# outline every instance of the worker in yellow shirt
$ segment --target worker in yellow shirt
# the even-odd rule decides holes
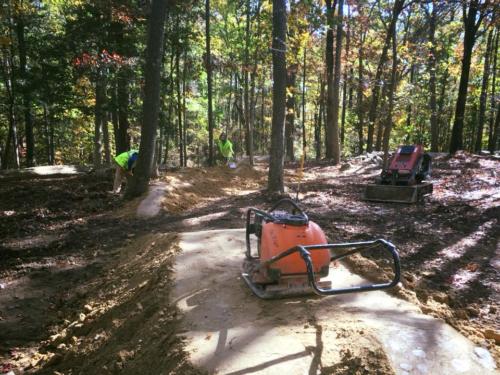
[[[138,150],[130,150],[115,156],[114,161],[116,165],[115,178],[114,177],[113,192],[114,194],[118,194],[120,192],[122,183],[124,178],[128,176],[132,176],[138,157]]]
[[[225,164],[231,164],[231,161],[234,155],[233,146],[231,142],[227,138],[227,136],[225,132],[221,133],[221,134],[217,143],[218,148],[219,152],[219,158],[223,160]]]

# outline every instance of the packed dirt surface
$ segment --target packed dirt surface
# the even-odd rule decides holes
[[[245,245],[245,229],[188,232],[181,235],[180,247],[182,251],[176,258],[174,288],[172,294],[184,317],[181,326],[191,361],[197,366],[215,374],[245,374],[255,372],[262,374],[286,373],[291,375],[314,374],[348,374],[357,372],[394,374],[450,374],[460,372],[464,374],[493,374],[495,365],[488,351],[472,343],[441,320],[424,315],[416,305],[391,296],[382,291],[359,294],[347,294],[321,298],[313,296],[270,301],[257,300],[240,276]],[[325,280],[329,280],[334,288],[343,288],[367,284],[369,282],[350,272],[341,263],[333,263]],[[354,362],[346,363],[349,352]]]
[[[113,373],[185,374],[203,372],[189,364],[179,321],[185,315],[178,312],[172,297],[173,263],[179,251],[177,233],[193,231],[243,227],[246,208],[253,206],[266,209],[272,204],[264,193],[267,172],[264,163],[253,168],[243,164],[236,169],[183,169],[167,173],[158,183],[166,183],[166,190],[159,213],[149,218],[136,217],[139,201],[126,202],[108,193],[112,186],[111,174],[104,177],[92,174],[13,178],[0,182],[0,373],[100,374]],[[500,161],[492,157],[480,157],[462,153],[452,158],[440,156],[435,157],[433,174],[434,194],[415,206],[362,202],[363,187],[379,173],[379,157],[375,154],[357,158],[339,166],[317,163],[307,163],[301,186],[300,201],[312,220],[320,224],[332,242],[385,238],[395,243],[401,254],[403,273],[402,287],[392,292],[395,296],[409,301],[424,313],[444,320],[480,347],[488,350],[498,364],[500,359],[499,294],[500,240]],[[394,371],[386,353],[373,343],[378,339],[369,332],[352,325],[335,329],[339,340],[360,342],[357,349],[342,351],[332,364],[313,365],[323,373],[384,374]],[[376,257],[361,257],[348,263],[349,268],[375,280],[390,270]],[[298,165],[288,165],[286,180],[292,192],[297,187]],[[249,310],[263,304],[244,290]],[[315,322],[308,322],[312,333]],[[277,329],[285,323],[276,321]],[[221,268],[225,259],[221,253]]]

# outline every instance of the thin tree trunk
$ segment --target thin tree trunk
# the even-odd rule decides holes
[[[497,106],[497,110],[495,123],[493,132],[492,141],[492,152],[493,152],[499,149],[498,147],[498,143],[500,130],[500,101],[499,101]]]
[[[126,197],[130,198],[141,195],[147,191],[154,159],[156,135],[158,122],[158,117],[160,102],[160,82],[163,51],[163,45],[164,31],[167,8],[169,1],[163,0],[152,0],[150,17],[148,27],[146,52],[145,69],[145,78],[144,99],[142,111],[141,140],[138,157],[136,171],[130,182],[127,186]]]
[[[181,81],[180,72],[180,47],[178,44],[176,47],[176,61],[175,65],[176,73],[176,82],[177,104],[176,108],[177,110],[177,114],[178,136],[179,158],[179,165],[180,167],[184,166],[184,157],[183,136],[182,113],[182,99],[180,85],[180,79]]]
[[[305,111],[305,92],[306,84],[307,62],[306,57],[307,59],[307,48],[304,48],[303,65],[303,69],[302,92],[302,145],[303,159],[305,162],[306,158],[307,143],[306,140]]]
[[[486,50],[484,60],[484,64],[482,82],[480,98],[480,104],[478,120],[474,150],[476,153],[480,153],[482,149],[483,132],[486,113],[487,100],[488,84],[490,72],[490,59],[491,51],[493,47],[493,30],[490,30],[488,36]]]
[[[95,85],[95,89],[94,128],[94,148],[93,161],[94,167],[99,168],[102,164],[102,137],[104,118],[105,113],[104,108],[106,84],[105,81],[105,76],[103,68],[99,68],[97,74]]]
[[[320,79],[320,92],[318,100],[319,104],[319,110],[318,115],[317,126],[315,134],[316,154],[316,160],[321,160],[321,133],[322,125],[324,117],[324,111],[325,87],[325,83],[322,77]]]
[[[229,91],[227,106],[228,109],[225,118],[226,118],[225,125],[225,130],[226,134],[228,134],[230,129],[232,129],[232,98],[233,88],[232,84],[233,80],[233,76],[232,71],[230,74]]]
[[[332,113],[333,119],[331,127],[332,135],[331,144],[330,144],[332,155],[332,162],[334,166],[340,162],[340,151],[339,126],[338,122],[339,118],[339,100],[340,88],[341,66],[341,62],[343,26],[343,7],[344,1],[340,0],[338,2],[338,9],[337,24],[336,37],[335,60],[334,67],[333,98],[333,103]]]
[[[388,157],[390,136],[393,122],[392,117],[393,110],[394,104],[394,94],[396,86],[397,62],[397,56],[396,23],[394,23],[391,30],[392,36],[392,66],[391,75],[390,86],[388,90],[388,111],[387,115],[386,126],[384,130],[383,145],[384,156],[383,157],[383,164],[385,170],[388,165]]]
[[[492,86],[490,100],[490,116],[489,121],[488,144],[488,149],[491,154],[494,150],[493,137],[494,130],[495,108],[495,103],[496,99],[495,96],[496,84],[497,62],[498,48],[499,40],[499,36],[500,32],[498,28],[496,29],[495,46],[493,52],[493,58],[492,81]]]
[[[347,91],[348,73],[348,69],[344,69],[344,74],[343,90],[342,97],[342,104],[341,125],[341,129],[340,142],[343,147],[345,138],[345,129],[346,109]],[[350,37],[350,8],[348,3],[347,5],[348,12],[347,23],[346,41],[345,54],[345,61],[349,61]]]
[[[184,167],[187,167],[187,122],[186,98],[187,93],[186,89],[187,71],[188,62],[187,61],[187,46],[184,50],[184,61],[182,77],[182,106],[183,128],[183,132],[182,137],[183,141],[182,143],[183,147],[184,163]]]
[[[130,143],[128,135],[129,123],[128,113],[130,100],[129,87],[129,83],[131,71],[127,68],[122,67],[117,78],[117,94],[118,116],[118,131],[115,138],[117,155],[130,149]]]
[[[110,140],[109,133],[108,122],[106,118],[106,115],[103,116],[102,128],[103,132],[104,152],[104,160],[106,165],[110,165],[111,163],[111,155]]]
[[[332,5],[332,0],[326,0],[327,33],[326,36],[326,56],[327,88],[326,113],[325,130],[325,155],[328,160],[333,158],[333,146],[334,141],[333,122],[334,113],[333,112],[333,104],[334,96],[333,98],[334,74],[334,57],[333,53],[334,35],[335,18],[334,17],[337,0],[334,0]]]
[[[4,86],[7,92],[8,102],[8,116],[9,126],[3,159],[2,168],[7,169],[11,165],[17,169],[20,167],[17,133],[17,126],[15,114],[14,83],[12,77],[13,73],[12,52],[9,56],[6,47],[3,51],[3,67],[2,71],[3,75]]]
[[[49,165],[54,165],[53,152],[52,153],[53,143],[53,127],[49,119],[49,114],[48,107],[46,103],[42,103],[43,109],[43,113],[44,123],[46,135],[47,159],[48,166]]]
[[[297,66],[298,65],[294,64],[288,67],[287,76],[286,105],[285,128],[285,141],[286,145],[285,149],[286,153],[286,160],[291,161],[295,161],[294,149],[295,127],[295,90],[296,80]]]
[[[407,114],[406,121],[406,125],[407,129],[410,129],[412,124],[413,104],[412,106],[413,101],[412,100],[408,100],[408,102],[406,110]],[[415,64],[413,61],[410,68],[410,76],[409,80],[410,86],[413,90],[413,85],[415,82]]]
[[[430,15],[428,12],[426,7],[425,9],[429,24],[429,40],[430,44],[428,64],[429,78],[429,105],[431,114],[430,115],[431,139],[431,152],[438,152],[439,134],[439,128],[436,98],[436,46],[435,35],[437,16],[437,4],[435,0],[432,0],[432,9]]]
[[[283,169],[284,165],[284,128],[285,112],[286,90],[287,73],[286,66],[286,49],[287,45],[286,40],[287,16],[286,11],[286,0],[273,0],[273,17],[272,46],[273,76],[274,80],[273,87],[273,105],[271,142],[268,179],[268,192],[273,193],[284,193],[284,187]]]
[[[214,155],[214,133],[213,135],[214,130],[212,102],[212,64],[211,53],[210,30],[210,0],[205,0],[205,26],[206,56],[207,85],[208,94],[207,92],[208,100],[208,122],[209,144],[209,165],[213,166],[215,162]]]
[[[260,88],[261,86],[261,106],[260,111],[261,133],[261,141],[264,139],[266,144],[262,144],[265,142],[260,142],[262,143],[261,145],[261,149],[266,149],[268,148],[268,144],[267,142],[268,138],[265,133],[266,133],[265,118],[265,90],[264,86],[265,80],[265,73],[263,70],[262,74],[262,78]]]
[[[115,155],[119,154],[118,153],[118,142],[119,125],[118,114],[117,89],[117,84],[115,80],[112,84],[111,89],[111,104],[109,109],[110,111],[111,120],[113,129],[113,133],[115,142]]]
[[[375,150],[379,152],[382,148],[382,140],[385,127],[385,122],[387,114],[386,106],[387,102],[388,92],[389,86],[386,82],[383,87],[381,96],[382,104],[380,107],[382,108],[381,113],[380,119],[376,120],[376,125],[377,131],[376,135]],[[386,117],[383,117],[385,113]],[[384,76],[384,80],[386,79]]]
[[[20,79],[25,83],[21,85],[21,90],[23,98],[25,125],[26,153],[26,166],[31,168],[34,164],[34,149],[35,145],[33,129],[33,120],[31,110],[31,99],[30,90],[28,86],[27,65],[27,56],[25,36],[25,28],[22,16],[18,16],[16,22],[16,29],[19,51],[19,67]]]
[[[358,154],[362,154],[364,147],[363,133],[364,123],[364,111],[363,93],[364,89],[363,80],[363,66],[364,50],[363,46],[365,37],[366,34],[362,31],[361,32],[360,43],[358,51],[358,76],[357,99],[357,109],[358,121],[357,125],[358,137]]]
[[[250,33],[250,0],[246,0],[246,26],[245,49],[245,59],[244,82],[244,92],[245,112],[244,114],[245,118],[246,138],[246,151],[249,158],[250,165],[253,165],[253,128],[250,119],[250,115],[249,86],[249,68],[250,64],[249,57]]]
[[[455,111],[455,117],[451,137],[449,150],[452,154],[463,148],[463,130],[465,109],[467,97],[467,93],[469,78],[471,60],[473,47],[476,39],[476,33],[482,19],[481,16],[476,24],[476,20],[479,6],[479,0],[471,0],[469,3],[468,13],[467,14],[466,4],[463,4],[463,10],[464,16],[463,18],[465,31],[462,64],[459,88]]]
[[[391,31],[397,21],[398,17],[402,10],[404,5],[404,0],[395,0],[393,7],[391,20],[382,51],[382,53],[378,64],[373,87],[368,119],[367,150],[370,153],[373,149],[373,143],[374,127],[377,116],[377,110],[380,92],[381,80],[387,58],[387,54],[391,39]]]

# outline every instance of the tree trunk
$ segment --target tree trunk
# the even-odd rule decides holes
[[[493,143],[494,124],[495,114],[495,103],[496,99],[495,97],[496,83],[497,61],[499,38],[500,31],[497,28],[496,33],[495,42],[495,46],[493,50],[493,58],[492,81],[492,86],[490,100],[490,115],[489,122],[488,145],[488,149],[490,153],[493,153],[495,145]]]
[[[183,59],[184,61],[183,65],[182,80],[182,108],[183,128],[183,132],[182,137],[183,141],[182,143],[183,147],[184,163],[184,167],[187,167],[187,120],[186,101],[187,89],[186,91],[187,72],[187,68],[188,64],[187,59],[187,45],[184,50],[184,55]]]
[[[214,127],[212,110],[212,67],[210,33],[210,0],[205,0],[205,28],[206,36],[205,34],[206,48],[206,61],[208,100],[208,122],[209,144],[209,165],[213,166],[215,162],[214,155],[214,139],[213,135]]]
[[[260,112],[261,132],[262,130],[261,138],[261,142],[263,138],[265,140],[265,144],[261,144],[261,149],[268,149],[269,145],[268,146],[267,140],[270,138],[266,136],[265,132],[266,128],[265,123],[265,103],[266,91],[264,87],[265,79],[265,75],[263,71],[262,75],[261,86],[260,84],[261,90],[261,105]]]
[[[473,47],[475,43],[477,29],[478,29],[481,19],[480,17],[476,25],[476,20],[479,4],[479,0],[470,0],[468,12],[464,3],[464,29],[465,27],[463,54],[461,72],[458,94],[455,111],[455,117],[451,137],[449,150],[452,154],[463,148],[463,132],[464,118],[466,102],[472,52]]]
[[[388,162],[389,144],[393,121],[392,116],[394,104],[394,94],[396,86],[397,62],[397,56],[396,23],[392,24],[393,29],[390,31],[392,34],[392,67],[391,74],[390,85],[388,89],[388,107],[386,125],[384,130],[383,143],[383,149],[384,153],[383,160],[383,167],[385,170],[388,166]]]
[[[495,123],[493,132],[492,141],[492,152],[498,150],[498,142],[500,130],[500,101],[499,101],[497,106],[497,110]]]
[[[106,89],[105,76],[103,68],[98,68],[95,85],[95,96],[94,119],[94,146],[93,161],[94,167],[99,168],[102,164],[102,135],[104,120],[105,113],[104,109],[105,103],[105,91]]]
[[[117,78],[117,94],[118,116],[118,125],[117,132],[115,135],[116,149],[117,155],[130,149],[130,143],[128,135],[129,123],[128,115],[130,99],[129,88],[129,84],[131,71],[128,68],[122,67]]]
[[[303,158],[302,158],[305,162],[307,155],[306,156],[307,147],[305,119],[305,104],[306,106],[305,100],[306,78],[307,68],[307,59],[306,61],[307,53],[306,54],[307,49],[306,46],[304,49],[303,64],[303,69],[302,92],[302,146]]]
[[[321,133],[322,125],[324,117],[325,89],[325,82],[322,76],[320,79],[320,92],[318,100],[319,104],[319,110],[318,114],[317,127],[315,133],[316,155],[316,160],[321,160]]]
[[[357,99],[357,109],[358,121],[357,125],[358,137],[358,154],[362,154],[364,147],[363,133],[364,123],[364,111],[363,93],[364,89],[363,80],[363,64],[364,52],[363,45],[366,34],[362,30],[361,34],[362,34],[358,51],[358,76]]]
[[[249,158],[250,165],[253,165],[253,129],[251,125],[250,116],[249,88],[249,68],[250,64],[249,57],[250,33],[250,0],[246,0],[246,24],[245,47],[245,59],[244,82],[244,93],[245,111],[244,115],[245,119],[246,139],[246,152]]]
[[[295,126],[295,88],[296,80],[297,66],[298,65],[294,64],[288,67],[287,76],[286,104],[285,128],[286,160],[291,161],[295,161],[294,148]]]
[[[104,160],[106,165],[110,165],[111,163],[111,155],[110,140],[109,133],[108,122],[106,118],[106,115],[103,116],[102,129],[103,133],[104,153]]]
[[[483,73],[481,90],[480,99],[480,103],[477,129],[474,150],[476,153],[480,153],[482,149],[483,132],[484,126],[487,102],[488,83],[490,72],[490,57],[492,48],[493,38],[493,30],[490,30],[487,41],[486,52],[485,52]]]
[[[325,155],[327,159],[333,159],[333,148],[332,146],[334,142],[333,125],[333,101],[334,69],[334,63],[333,50],[334,36],[333,32],[335,23],[334,16],[337,1],[335,0],[332,5],[332,0],[326,0],[327,31],[326,38],[326,57],[327,89],[326,111],[325,134]]]
[[[17,133],[17,126],[15,114],[15,104],[14,91],[15,93],[13,75],[12,50],[10,56],[7,55],[7,49],[4,49],[3,58],[3,66],[2,73],[5,88],[7,92],[8,102],[8,116],[9,126],[2,164],[2,169],[6,169],[11,166],[17,169],[20,167]]]
[[[142,111],[141,136],[141,141],[139,151],[139,156],[135,173],[129,184],[127,185],[126,196],[128,198],[139,196],[147,191],[154,157],[160,98],[160,75],[162,62],[164,30],[167,7],[169,2],[165,0],[152,0],[151,11],[148,26],[145,67],[145,76],[144,99]]]
[[[336,35],[336,41],[333,84],[332,105],[333,105],[332,112],[333,119],[332,117],[331,129],[332,135],[330,147],[333,166],[340,162],[340,151],[339,126],[338,122],[339,118],[339,100],[340,88],[341,66],[342,41],[343,19],[343,8],[344,0],[338,0],[338,6],[337,26]]]
[[[404,0],[395,0],[393,7],[391,20],[382,51],[382,53],[378,64],[373,87],[368,119],[367,150],[370,153],[373,149],[373,143],[374,127],[377,116],[377,110],[380,92],[381,79],[387,58],[387,54],[391,39],[391,31],[397,21],[398,17],[402,10],[404,5]]]
[[[413,100],[408,100],[408,102],[406,110],[407,114],[406,121],[406,128],[411,130],[413,108],[412,101]],[[410,86],[413,90],[413,85],[415,81],[414,77],[415,75],[415,64],[413,61],[410,68],[410,76],[409,80]]]
[[[54,165],[54,161],[53,142],[53,127],[50,120],[49,119],[49,114],[48,107],[46,103],[42,103],[43,107],[43,114],[46,136],[47,157],[47,161],[48,165]]]
[[[382,140],[385,127],[386,123],[387,113],[387,106],[386,108],[388,94],[389,84],[385,83],[383,87],[381,95],[382,102],[381,109],[382,107],[381,114],[381,119],[377,119],[376,123],[377,133],[376,135],[375,150],[379,152],[382,148]],[[386,79],[384,76],[384,82]]]
[[[33,120],[31,110],[31,102],[30,87],[28,87],[29,78],[27,74],[27,55],[24,28],[25,28],[23,19],[19,16],[16,21],[16,30],[19,52],[19,68],[20,78],[23,83],[21,85],[21,90],[23,98],[25,125],[26,151],[26,166],[31,168],[34,164],[34,148],[35,146],[33,128]]]
[[[180,45],[177,44],[176,49],[176,61],[175,65],[176,73],[176,82],[177,104],[176,108],[177,110],[177,114],[178,136],[179,158],[179,166],[182,167],[184,166],[184,157],[183,136],[182,113],[182,100],[180,84],[181,77],[180,76]]]
[[[273,0],[272,61],[273,59],[273,76],[274,80],[273,87],[273,102],[272,125],[271,142],[268,181],[268,193],[284,193],[284,188],[283,168],[284,160],[284,128],[285,112],[286,90],[287,73],[286,66],[286,49],[287,45],[286,40],[287,16],[286,11],[286,0]]]
[[[341,127],[340,142],[343,147],[345,138],[345,127],[346,111],[347,91],[348,73],[348,69],[345,68],[343,78],[344,76],[342,99]],[[348,12],[347,23],[346,41],[345,54],[345,61],[349,61],[350,37],[350,8],[348,3],[347,5]]]
[[[430,113],[431,141],[431,152],[438,152],[439,135],[438,118],[436,99],[436,46],[435,35],[437,16],[437,4],[435,0],[432,0],[432,9],[430,14],[426,11],[429,24],[429,40],[430,46],[428,63],[429,79],[429,101]]]

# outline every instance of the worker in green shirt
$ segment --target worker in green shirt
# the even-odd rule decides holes
[[[219,156],[227,165],[233,157],[234,155],[232,142],[227,139],[227,136],[225,132],[221,133],[221,134],[217,143],[219,152]]]
[[[122,183],[124,178],[128,176],[132,176],[138,157],[138,150],[129,150],[118,155],[114,157],[114,160],[116,167],[114,182],[113,187],[113,193],[116,194],[120,193]]]

